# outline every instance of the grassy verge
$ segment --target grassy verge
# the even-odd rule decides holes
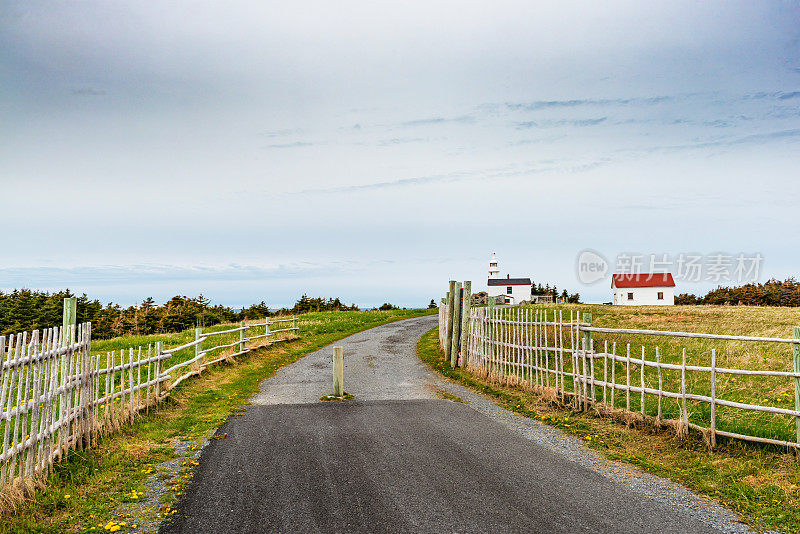
[[[241,358],[236,366],[219,366],[181,385],[161,407],[137,418],[134,424],[102,439],[98,447],[88,451],[74,452],[58,466],[46,483],[46,489],[39,490],[32,499],[13,512],[0,517],[0,533],[42,533],[114,531],[115,512],[121,504],[136,501],[146,490],[145,483],[154,465],[177,457],[176,445],[184,441],[200,439],[224,422],[236,407],[245,403],[258,389],[259,382],[284,366],[319,348],[362,330],[390,322],[429,313],[425,310],[399,310],[382,312],[322,312],[305,314],[300,321],[302,338],[255,351]],[[154,513],[164,513],[183,485],[175,483],[162,500],[162,508]],[[189,469],[185,469],[182,478],[186,478],[192,462],[184,462]],[[132,525],[126,524],[117,529],[123,531]]]
[[[697,492],[712,497],[728,508],[738,512],[744,521],[757,530],[774,529],[787,532],[800,532],[800,476],[796,455],[731,441],[723,444],[711,453],[699,437],[684,440],[637,422],[627,425],[587,413],[575,412],[544,400],[539,396],[516,388],[500,387],[461,369],[451,369],[438,346],[438,328],[423,335],[417,347],[418,356],[437,372],[451,380],[494,398],[499,405],[525,416],[531,417],[575,435],[609,458],[634,464],[649,472],[674,480]]]

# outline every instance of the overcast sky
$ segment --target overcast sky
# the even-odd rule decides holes
[[[484,289],[489,253],[497,252],[502,273],[556,284],[595,302],[610,300],[608,278],[591,286],[578,283],[575,257],[589,247],[614,263],[618,254],[762,254],[760,278],[798,276],[800,216],[800,6],[799,2],[468,2],[16,2],[0,3],[0,290],[21,287],[73,290],[124,304],[202,293],[213,301],[234,306],[264,300],[274,307],[291,304],[303,293],[339,297],[366,307],[387,301],[404,306],[422,305],[443,295],[449,279],[469,280]],[[702,292],[717,284],[705,281],[679,284],[678,291]]]

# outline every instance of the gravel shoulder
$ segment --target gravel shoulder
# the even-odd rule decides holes
[[[227,421],[203,452],[198,469],[174,520],[162,526],[161,532],[339,532],[748,532],[734,514],[672,482],[643,472],[630,465],[609,461],[562,431],[502,409],[487,398],[437,376],[416,357],[415,346],[420,336],[436,324],[436,317],[427,316],[377,327],[335,343],[345,347],[345,388],[356,400],[324,404],[318,399],[330,392],[331,346],[311,354],[263,382],[260,392],[240,417]],[[437,398],[442,390],[468,401],[460,404]]]

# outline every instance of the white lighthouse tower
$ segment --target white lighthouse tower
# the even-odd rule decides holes
[[[497,259],[496,254],[492,253],[489,264],[489,279],[499,278],[499,271]]]

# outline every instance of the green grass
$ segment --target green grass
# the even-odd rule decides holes
[[[440,398],[456,402],[463,403],[469,403],[469,402],[456,395],[444,390],[438,390],[436,395]]]
[[[699,493],[707,495],[737,513],[757,531],[773,529],[788,532],[800,532],[800,473],[795,454],[733,441],[723,443],[711,453],[699,436],[681,440],[671,433],[639,423],[628,425],[587,413],[573,411],[516,388],[499,386],[460,368],[453,369],[444,360],[438,345],[438,327],[423,336],[416,347],[419,357],[438,373],[458,383],[491,397],[504,408],[559,428],[580,438],[590,447],[612,459],[634,464],[649,472],[674,480]]]
[[[259,383],[282,367],[332,342],[365,329],[398,320],[430,313],[426,310],[396,310],[386,311],[311,313],[301,316],[301,339],[257,350],[241,358],[236,366],[217,366],[200,376],[181,384],[162,406],[138,417],[133,424],[103,438],[98,446],[91,450],[71,453],[56,469],[46,482],[46,489],[37,491],[31,500],[0,519],[0,533],[40,533],[83,532],[116,518],[115,511],[121,502],[129,502],[133,491],[142,492],[152,466],[176,456],[173,445],[181,441],[201,438],[224,422],[237,406],[244,404],[258,389]],[[183,484],[178,483],[162,504],[167,509]]]
[[[792,326],[800,325],[800,309],[733,306],[634,307],[591,305],[550,305],[526,308],[547,310],[551,321],[554,309],[563,312],[567,321],[571,314],[593,313],[593,325],[601,327],[696,332],[750,336],[792,338]],[[688,365],[710,366],[712,349],[716,350],[718,367],[758,370],[794,371],[791,344],[728,341],[640,335],[594,333],[595,352],[611,351],[616,342],[616,354],[624,356],[629,343],[631,358],[639,358],[644,346],[646,359],[655,361],[657,347],[662,363],[681,364],[682,350],[686,349]],[[793,378],[733,375],[717,373],[716,398],[745,403],[795,409]],[[718,429],[742,434],[794,442],[797,437],[794,417],[717,406],[716,421]],[[687,392],[708,396],[710,392],[710,373],[687,372]],[[710,426],[710,404],[688,401],[689,421],[706,427]],[[681,391],[681,373],[677,370],[662,370],[663,389],[677,393]],[[662,398],[662,419],[677,419],[681,416],[678,400]],[[658,388],[658,370],[645,366],[644,385],[649,388]],[[648,394],[645,398],[645,412],[653,417],[658,413],[658,398]],[[631,386],[640,386],[640,366],[630,363]],[[626,376],[625,363],[616,363],[616,384],[624,383]],[[625,409],[626,404],[625,393],[617,389],[614,406]],[[631,410],[640,410],[640,394],[631,393]],[[595,376],[602,380],[604,361],[598,360],[595,365]],[[564,346],[571,349],[568,329],[564,331]],[[553,347],[554,337],[551,328],[548,334],[548,345]],[[595,388],[596,400],[602,400],[602,388]],[[614,371],[609,361],[607,369],[609,382]],[[565,360],[566,371],[573,370],[568,356]],[[566,390],[572,392],[572,382],[568,379],[565,383]],[[610,388],[606,397],[610,403]],[[550,368],[555,368],[551,357]]]

